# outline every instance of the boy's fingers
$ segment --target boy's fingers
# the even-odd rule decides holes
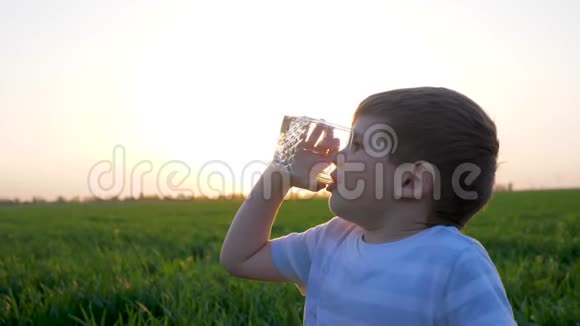
[[[326,186],[327,185],[323,183],[317,180],[316,180],[314,184],[310,187],[309,188],[308,190],[315,192],[317,192],[325,188]]]
[[[323,126],[316,124],[310,136],[306,142],[307,145],[312,148],[315,146],[322,133],[324,129]]]
[[[305,129],[307,130],[305,130],[300,134],[299,141],[298,143],[302,145],[302,146],[306,143],[308,134],[308,128]]]
[[[299,145],[300,143],[302,148],[307,148],[313,150],[317,152],[321,152],[326,153],[334,147],[338,147],[340,142],[337,138],[334,137],[334,131],[332,127],[322,124],[315,124],[314,128],[308,137],[308,130],[301,135]]]
[[[312,164],[332,164],[332,156],[337,151],[330,149],[322,148],[318,146],[314,149],[304,148],[298,148],[296,153],[298,160],[304,160],[304,159],[308,161]]]
[[[320,172],[318,172],[311,176],[311,177],[309,180],[308,190],[315,192],[317,192],[325,188],[327,184],[320,180],[317,176]]]
[[[332,154],[338,151],[340,144],[340,139],[336,138],[326,138],[315,148],[319,151],[324,153],[328,155]]]
[[[316,152],[325,157],[332,155],[333,155],[338,152],[338,151],[340,147],[340,140],[337,138],[332,138],[334,139],[326,140],[322,141],[321,143],[316,146],[315,151]]]
[[[300,148],[296,154],[297,156],[295,159],[294,164],[296,164],[294,171],[292,174],[293,178],[292,184],[294,186],[316,192],[326,187],[326,184],[321,181],[317,178],[318,174],[328,167],[332,162],[332,157],[304,148]]]
[[[333,128],[329,126],[328,125],[325,129],[325,140],[326,138],[330,139],[334,138],[334,128]]]
[[[298,185],[299,188],[305,189],[310,191],[317,192],[325,188],[326,186],[326,184],[320,181],[316,180],[312,180],[307,184],[300,186],[302,185]]]

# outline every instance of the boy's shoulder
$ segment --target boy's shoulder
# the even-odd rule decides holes
[[[330,219],[327,223],[328,223],[328,229],[332,231],[341,231],[354,229],[357,225],[353,223],[338,216],[334,216],[334,217]]]
[[[423,248],[431,248],[432,250],[444,255],[451,259],[456,258],[460,255],[471,254],[488,256],[487,252],[481,243],[476,239],[463,233],[458,228],[451,226],[437,225],[423,231],[424,236],[416,237],[415,243],[410,247],[419,246]],[[355,224],[338,216],[335,216],[327,222],[323,224],[319,235],[321,240],[325,242],[330,241],[339,243],[343,241],[354,231],[359,227]]]
[[[466,249],[474,247],[483,248],[482,244],[476,239],[463,233],[455,227],[451,226],[445,226],[439,225],[431,227],[436,229],[436,239],[440,241],[445,245],[453,249],[457,250],[462,251]]]
[[[462,256],[471,256],[471,255],[488,257],[488,253],[482,244],[477,239],[465,234],[457,228],[453,226],[448,226],[439,225],[430,227],[430,236],[425,238],[424,246],[430,247],[434,250],[446,254],[451,259],[455,260]]]
[[[432,235],[422,247],[428,249],[423,251],[423,259],[442,267],[445,273],[468,274],[465,270],[474,269],[479,269],[482,271],[493,271],[497,272],[490,256],[484,246],[476,239],[463,233],[455,227],[449,226],[434,226]]]
[[[435,225],[423,231],[429,234],[429,236],[420,238],[427,242],[436,242],[438,246],[444,246],[461,251],[462,250],[474,246],[484,248],[478,240],[463,233],[454,226]],[[339,235],[349,233],[359,227],[355,224],[338,216],[332,217],[332,219],[325,223],[324,232],[327,235]]]
[[[353,223],[342,218],[338,216],[335,216],[327,222],[323,224],[323,228],[321,228],[321,238],[328,241],[340,241],[347,237],[357,226]]]

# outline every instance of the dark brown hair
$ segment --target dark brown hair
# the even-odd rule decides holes
[[[362,115],[371,115],[386,123],[396,131],[399,145],[390,158],[394,164],[411,163],[421,160],[429,162],[439,171],[441,191],[439,200],[433,200],[432,223],[452,225],[462,228],[472,216],[482,208],[490,199],[495,179],[499,146],[495,124],[478,104],[462,94],[446,88],[420,87],[393,90],[372,95],[365,99],[359,106],[354,115],[353,122]],[[471,163],[480,168],[482,173],[469,185],[460,177],[461,188],[466,191],[474,191],[477,195],[475,199],[466,199],[456,193],[452,184],[453,173],[463,163]]]

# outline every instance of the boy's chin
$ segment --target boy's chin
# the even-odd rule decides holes
[[[345,220],[355,224],[359,225],[358,217],[360,217],[360,210],[357,215],[356,209],[352,205],[348,205],[348,202],[343,199],[338,200],[336,195],[334,193],[329,200],[329,207],[334,216],[337,216]]]
[[[378,216],[382,216],[387,209],[388,204],[386,200],[364,200],[364,198],[359,197],[355,199],[349,199],[343,198],[336,190],[332,192],[328,202],[330,211],[336,216],[338,216],[344,219],[360,225],[366,223],[362,220],[372,219],[371,220]]]
[[[328,200],[328,203],[330,211],[336,216],[339,216],[339,207],[337,207],[336,200],[336,195],[331,193],[331,194]]]

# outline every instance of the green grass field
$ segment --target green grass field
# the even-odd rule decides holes
[[[108,202],[89,204],[52,204],[0,207],[0,324],[17,325],[109,324],[260,325],[301,324],[304,299],[293,285],[255,282],[236,279],[227,275],[218,264],[220,245],[231,220],[241,201],[208,201],[204,202]],[[560,191],[496,193],[490,205],[469,224],[464,231],[484,244],[499,270],[519,324],[558,325],[578,325],[580,321],[580,240],[578,233],[580,226],[580,190]],[[273,237],[304,229],[331,218],[326,200],[285,201],[273,230]]]

